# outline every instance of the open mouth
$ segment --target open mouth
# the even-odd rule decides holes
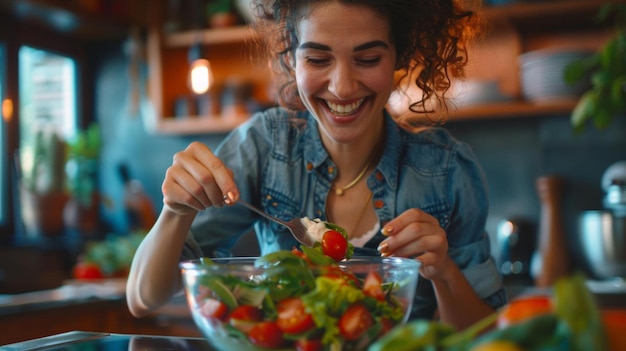
[[[356,101],[348,104],[344,104],[334,103],[326,100],[326,104],[332,113],[338,116],[348,116],[356,112],[362,105],[366,98],[361,98]]]

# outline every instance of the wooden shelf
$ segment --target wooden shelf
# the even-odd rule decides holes
[[[626,0],[552,0],[548,1],[516,2],[508,5],[486,7],[482,10],[483,16],[489,20],[504,20],[509,22],[521,33],[528,35],[542,36],[547,33],[554,32],[581,32],[608,27],[608,23],[597,22],[597,15],[601,7],[606,4],[626,3]]]
[[[164,47],[188,47],[198,42],[200,42],[206,45],[212,45],[244,42],[248,40],[253,40],[256,36],[252,29],[245,25],[241,26],[231,27],[221,29],[195,30],[165,35],[164,40]]]
[[[577,16],[581,15],[594,17],[602,5],[609,3],[625,3],[626,1],[622,0],[554,0],[550,1],[522,2],[498,6],[491,6],[485,7],[481,10],[484,16],[490,18],[506,18],[516,21],[533,21],[537,19],[549,17],[558,17],[562,19],[572,15]]]
[[[455,121],[462,120],[495,119],[512,118],[526,116],[541,116],[559,114],[570,114],[577,102],[576,100],[559,100],[557,101],[535,102],[520,101],[493,103],[488,104],[463,107],[455,111],[450,111],[450,119]]]

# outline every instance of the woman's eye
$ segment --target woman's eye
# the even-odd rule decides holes
[[[327,64],[329,60],[320,58],[308,57],[307,56],[306,61],[307,63],[313,65],[319,66]]]
[[[366,58],[358,59],[357,62],[362,65],[374,65],[380,62],[381,61],[380,57],[376,57],[374,58]]]

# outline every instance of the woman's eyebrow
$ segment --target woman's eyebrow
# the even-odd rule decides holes
[[[389,48],[388,44],[381,40],[377,40],[369,42],[356,46],[353,51],[361,51],[377,47]],[[300,45],[297,49],[312,49],[326,51],[332,51],[330,46],[318,43],[312,42],[305,42]]]
[[[306,43],[302,43],[298,48],[299,49],[312,49],[326,51],[331,51],[331,50],[330,46],[324,45],[319,43],[311,42],[304,42]]]
[[[356,46],[353,51],[361,51],[377,47],[381,47],[386,49],[390,48],[388,44],[381,40],[377,40],[369,42]]]

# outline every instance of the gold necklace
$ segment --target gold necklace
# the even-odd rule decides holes
[[[357,229],[360,222],[373,196],[373,194],[371,190],[370,190],[367,198],[362,209],[361,210],[359,215],[356,220],[354,225],[352,225],[352,227],[351,231],[347,231],[348,238],[353,238],[356,236],[353,232]],[[329,222],[334,223],[329,213],[327,216]]]
[[[350,189],[351,188],[359,182],[365,174],[374,158],[376,154],[377,153],[374,153],[367,162],[365,166],[357,176],[355,179],[354,179],[344,187],[337,187],[333,186],[336,195],[338,196],[342,196],[346,190]]]

